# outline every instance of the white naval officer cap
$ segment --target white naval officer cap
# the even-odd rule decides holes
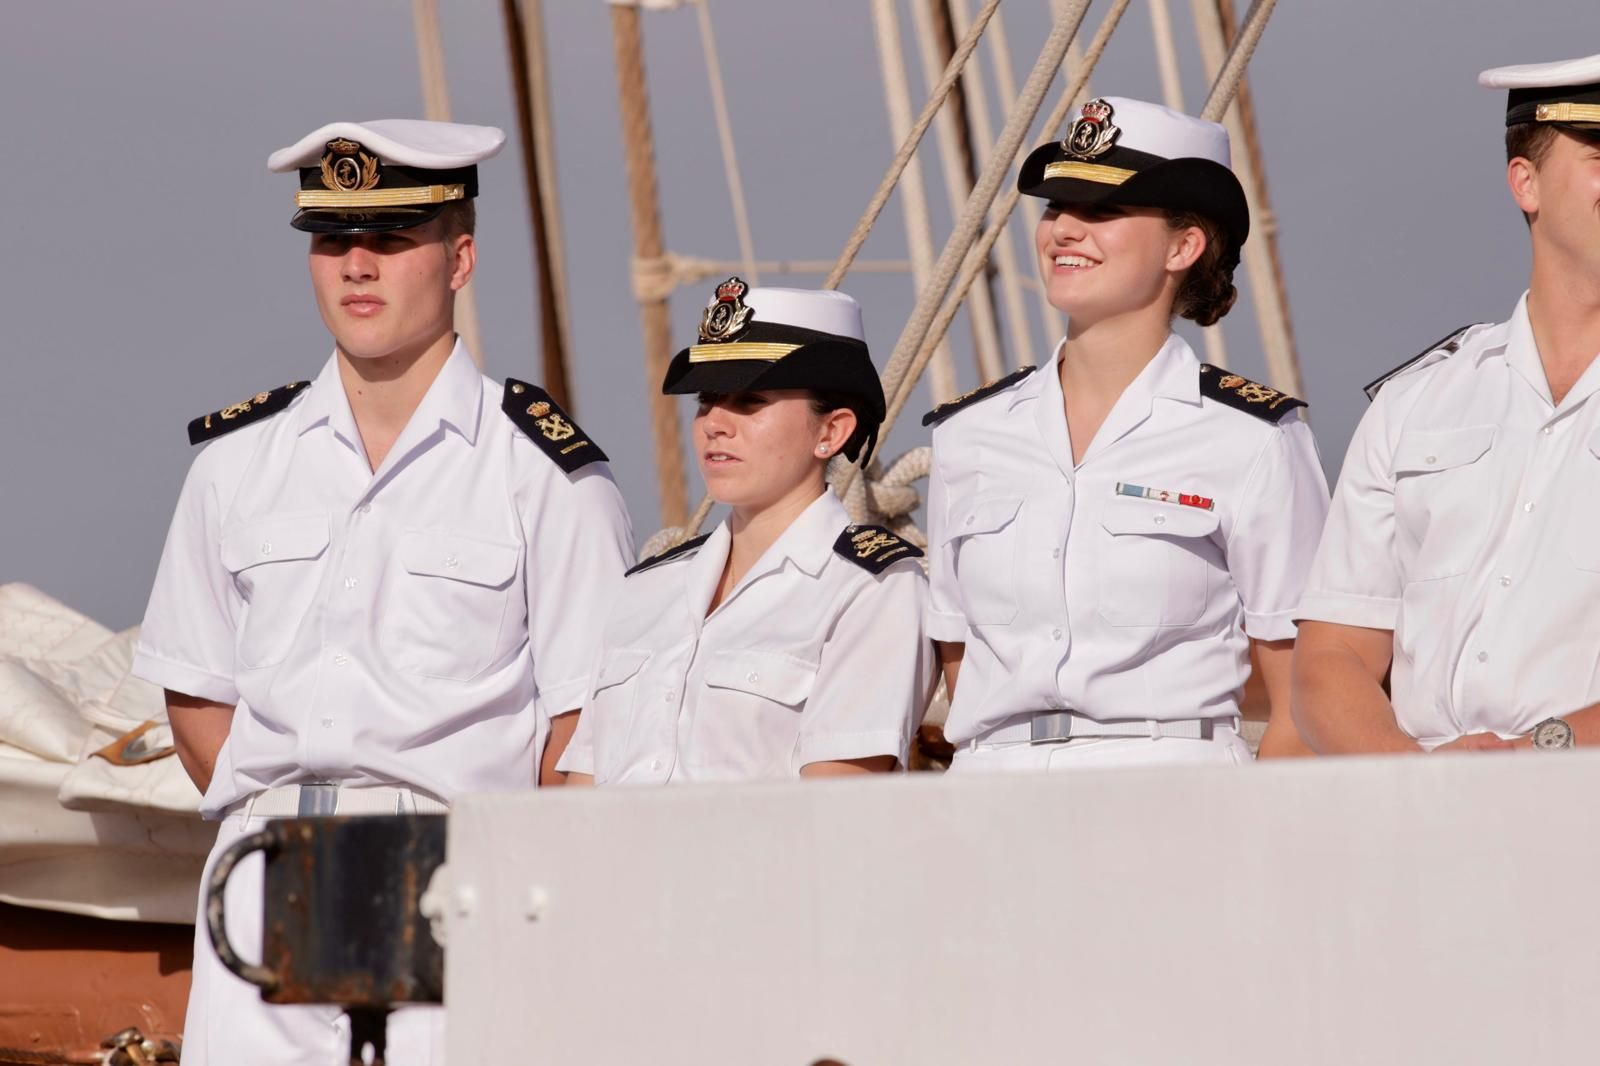
[[[1225,128],[1218,123],[1194,117],[1154,103],[1110,95],[1087,102],[1062,139],[1042,145],[1027,157],[1018,175],[1019,192],[1067,204],[1137,206],[1197,211],[1219,223],[1233,239],[1233,254],[1249,235],[1249,213],[1243,190],[1232,171],[1230,139]]]
[[[477,163],[497,154],[505,142],[505,132],[494,127],[410,119],[388,119],[363,122],[332,122],[312,131],[295,143],[270,154],[267,167],[275,173],[298,169],[302,181],[291,226],[311,232],[377,232],[412,227],[433,219],[451,202],[471,199],[478,194]]]
[[[1505,66],[1484,71],[1478,76],[1479,85],[1508,91],[1505,125],[1509,126],[1532,122],[1553,124],[1565,128],[1589,132],[1600,130],[1600,55],[1543,63]]]

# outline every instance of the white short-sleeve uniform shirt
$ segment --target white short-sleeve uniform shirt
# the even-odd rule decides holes
[[[1469,329],[1452,355],[1438,350],[1386,383],[1361,421],[1349,447],[1328,523],[1297,617],[1394,632],[1391,698],[1400,727],[1428,749],[1471,732],[1523,735],[1544,718],[1563,715],[1600,700],[1600,440],[1600,358],[1593,362],[1559,405],[1553,402],[1522,297],[1508,322]]]
[[[550,717],[580,706],[603,618],[631,557],[631,533],[623,502],[603,461],[567,474],[500,411],[501,387],[481,375],[459,342],[378,470],[371,470],[333,358],[286,409],[210,442],[195,459],[181,493],[138,642],[133,672],[157,685],[237,707],[201,809],[211,817],[263,788],[309,780],[411,786],[448,801],[465,791],[530,787]]]
[[[1220,402],[1201,392],[1202,366],[1185,341],[1174,333],[1118,400],[1079,463],[1073,461],[1056,356],[1038,371],[954,413],[934,429],[929,499],[930,636],[966,646],[945,735],[954,743],[976,740],[1040,711],[1072,710],[1093,718],[1165,721],[1233,716],[1249,672],[1248,639],[1279,640],[1295,636],[1292,619],[1327,508],[1327,488],[1312,436],[1298,409],[1274,422]],[[1277,394],[1259,389],[1267,412]]]
[[[732,537],[724,521],[699,546],[646,566],[628,576],[605,625],[603,644],[577,730],[559,768],[593,774],[600,785],[793,778],[812,762],[892,755],[904,763],[911,734],[919,722],[933,682],[932,648],[920,625],[926,605],[926,578],[911,550],[879,552],[866,540],[858,541],[864,556],[890,562],[879,574],[835,548],[850,525],[845,508],[829,489],[797,518],[709,616],[706,611],[724,570]]]

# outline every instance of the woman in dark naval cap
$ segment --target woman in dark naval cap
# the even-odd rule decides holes
[[[1221,126],[1140,101],[1108,97],[1087,102],[1065,138],[1034,150],[1019,173],[1020,191],[1048,201],[1035,233],[1039,267],[1049,302],[1069,317],[1068,331],[1043,367],[1020,372],[931,412],[934,457],[929,494],[930,607],[927,618],[953,698],[946,733],[957,749],[952,771],[1049,769],[1146,764],[1245,762],[1250,752],[1238,732],[1239,701],[1255,650],[1273,708],[1262,754],[1303,752],[1288,713],[1288,663],[1295,631],[1292,616],[1327,507],[1327,487],[1300,400],[1201,361],[1170,326],[1175,315],[1209,326],[1227,314],[1236,296],[1231,277],[1250,226],[1245,196],[1231,169],[1227,134]]]
[[[754,288],[733,277],[718,286],[702,317],[697,343],[678,352],[667,371],[663,392],[699,395],[692,439],[709,494],[730,513],[713,531],[634,566],[610,614],[575,737],[560,766],[578,783],[621,784],[771,779],[890,770],[903,763],[934,678],[932,646],[921,629],[928,591],[917,548],[880,526],[854,525],[825,479],[828,462],[840,453],[853,462],[870,454],[886,405],[863,335],[860,306],[840,292]]]

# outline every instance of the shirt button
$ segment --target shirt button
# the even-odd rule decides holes
[[[969,515],[966,519],[965,524],[969,526],[973,525],[975,521],[975,516]]]
[[[1499,580],[1500,585],[1503,587],[1509,587],[1512,582],[1512,578],[1508,575],[1503,575]]]
[[[1061,555],[1061,549],[1058,547],[1052,550],[1052,559],[1059,559]]]
[[[333,724],[333,720],[330,718],[324,718],[320,720],[323,728],[331,728]]]
[[[458,566],[458,559],[454,554],[445,556],[444,564],[448,568],[454,568]]]
[[[755,672],[750,672],[747,676],[747,681],[750,683],[755,683],[759,681],[759,675]]]
[[[371,505],[367,503],[363,503],[358,509],[359,513],[364,514],[370,513]]]
[[[1477,655],[1477,661],[1480,663],[1486,663],[1490,657],[1486,651],[1480,651]]]
[[[343,582],[344,586],[347,590],[355,589],[358,583],[356,578],[352,577],[346,577]]]
[[[1523,509],[1525,513],[1529,513],[1533,512],[1535,508],[1535,504],[1532,501],[1525,503]]]
[[[1157,525],[1163,525],[1166,520],[1166,516],[1162,515],[1156,515],[1153,522]]]
[[[1548,436],[1552,434],[1553,430],[1551,426],[1544,426],[1541,431],[1542,434]]]
[[[1064,634],[1061,628],[1054,628],[1051,632],[1052,639],[1060,640]]]
[[[260,553],[263,555],[270,555],[273,550],[272,544],[269,542],[263,542],[260,547]]]
[[[1429,455],[1425,457],[1425,462],[1430,465],[1437,463],[1437,457],[1433,455]]]
[[[650,764],[650,768],[653,770],[659,770],[661,767],[661,761],[658,759],[653,759]]]
[[[347,655],[343,653],[338,653],[333,656],[333,662],[335,665],[342,666],[347,664],[349,660]]]

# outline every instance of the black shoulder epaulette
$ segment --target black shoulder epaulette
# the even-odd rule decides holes
[[[625,572],[626,577],[656,566],[681,556],[693,555],[709,538],[711,534],[705,534],[686,541],[676,546],[641,560]]]
[[[1200,364],[1200,390],[1204,396],[1276,424],[1296,408],[1308,406],[1305,401],[1209,364]]]
[[[838,537],[834,545],[835,553],[874,574],[880,574],[896,561],[921,557],[924,551],[880,525],[849,525]]]
[[[1478,324],[1474,323],[1459,328],[1423,350],[1415,356],[1385,373],[1362,388],[1369,401],[1374,400],[1377,394],[1386,383],[1426,358],[1435,352],[1441,351],[1447,354],[1455,354],[1465,333]]]
[[[243,426],[275,414],[285,409],[295,396],[311,385],[309,381],[298,381],[267,392],[261,392],[242,402],[234,404],[191,421],[187,428],[189,441],[193,446],[217,438]]]
[[[552,399],[542,388],[514,379],[507,379],[502,404],[503,412],[565,472],[571,473],[593,462],[605,461],[609,458]]]
[[[1011,374],[990,382],[937,406],[922,417],[921,424],[927,426],[940,423],[961,409],[1008,387],[1023,379],[1036,370],[1036,366],[1026,366]]]

